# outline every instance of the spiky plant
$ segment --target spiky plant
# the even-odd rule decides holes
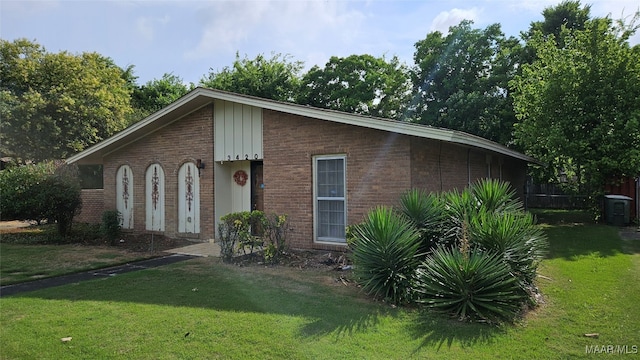
[[[411,300],[416,270],[420,263],[418,251],[420,246],[419,234],[405,218],[397,215],[392,209],[385,207],[378,207],[368,213],[362,223],[352,227],[353,236],[350,243],[356,275],[366,292],[371,295],[385,299],[395,304],[405,303]]]
[[[517,200],[515,191],[510,187],[509,183],[494,179],[480,179],[469,187],[470,194],[475,198],[478,210],[482,209],[488,212],[521,212],[525,210],[521,202]]]
[[[437,311],[443,312],[454,316],[461,320],[484,321],[494,322],[513,319],[519,313],[526,296],[521,290],[515,277],[511,275],[509,266],[503,261],[500,254],[473,249],[465,256],[461,251],[455,248],[438,247],[429,255],[417,271],[416,291],[417,301]]]
[[[546,238],[540,228],[536,226],[533,218],[530,214],[522,212],[511,212],[493,213],[481,212],[470,222],[470,232],[473,243],[485,249],[502,255],[504,260],[510,267],[512,272],[519,280],[524,287],[531,286],[535,278],[538,265],[545,255],[547,246]]]
[[[400,203],[399,210],[415,228],[419,231],[421,243],[420,252],[426,253],[432,250],[436,245],[445,241],[445,233],[442,222],[444,215],[443,203],[436,194],[426,192],[420,189],[411,189],[401,195],[399,203]]]

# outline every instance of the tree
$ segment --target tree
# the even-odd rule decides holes
[[[383,57],[377,58],[370,55],[352,55],[345,58],[332,57],[323,69],[315,65],[303,78],[299,96],[296,102],[313,106],[372,116],[400,119],[404,116],[403,108],[407,105],[411,89],[411,85],[407,68],[395,57],[388,61]]]
[[[0,94],[2,122],[0,126],[1,152],[6,156],[35,161],[64,158],[102,140],[127,126],[127,114],[131,111],[130,94],[122,77],[122,70],[114,64],[112,60],[95,53],[85,53],[74,55],[67,52],[48,53],[39,45],[24,39],[11,42],[0,40]]]
[[[560,36],[562,29],[565,28],[572,30],[584,30],[586,24],[590,19],[590,5],[586,5],[582,8],[580,1],[566,0],[555,6],[545,8],[542,13],[544,21],[531,22],[528,32],[522,34],[525,41],[532,38],[535,32],[539,32],[546,37],[554,36],[552,37],[560,42],[557,46],[563,47],[562,39]]]
[[[147,115],[150,113],[157,111],[168,105],[184,95],[189,91],[188,87],[184,84],[181,78],[170,73],[165,73],[161,79],[156,79],[149,81],[144,85],[134,88],[132,95],[132,104],[134,108],[140,110]]]
[[[281,101],[293,101],[300,82],[299,75],[304,63],[297,61],[290,61],[288,55],[274,54],[269,60],[261,54],[252,60],[246,57],[242,60],[237,53],[232,67],[226,67],[220,72],[211,71],[208,75],[200,80],[200,86]]]
[[[414,55],[415,67],[413,71],[413,80],[415,97],[413,107],[415,121],[424,124],[468,132],[507,145],[511,144],[512,134],[512,126],[515,121],[508,85],[509,80],[515,75],[522,46],[517,39],[504,37],[499,24],[492,24],[483,30],[471,28],[472,21],[463,21],[458,25],[450,28],[447,36],[437,31],[428,34],[426,38],[416,43],[416,51]]]
[[[640,47],[631,48],[627,41],[635,29],[634,21],[624,28],[607,18],[587,21],[584,30],[572,30],[565,27],[560,34],[564,46],[559,48],[553,38],[545,38],[541,32],[536,32],[530,43],[538,56],[533,63],[523,66],[522,73],[513,80],[515,108],[519,120],[515,134],[517,141],[525,148],[526,153],[546,163],[546,171],[540,175],[548,180],[560,180],[558,176],[566,177],[568,188],[597,197],[607,180],[639,175],[640,171]]]

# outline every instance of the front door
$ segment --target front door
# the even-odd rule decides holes
[[[255,161],[251,163],[251,209],[254,210],[264,211],[264,193],[263,170],[263,161]]]

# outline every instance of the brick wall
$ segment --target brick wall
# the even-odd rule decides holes
[[[182,236],[206,240],[214,237],[214,225],[213,134],[213,116],[212,106],[207,106],[151,134],[108,155],[104,160],[104,209],[116,209],[116,172],[120,166],[126,164],[131,166],[133,181],[134,231],[145,232],[145,173],[148,166],[157,162],[163,168],[165,175],[165,235],[172,237]],[[177,233],[178,205],[176,197],[178,190],[178,171],[181,165],[189,161],[195,161],[200,158],[206,164],[200,175],[200,220],[201,234],[181,234]]]
[[[104,210],[104,193],[103,189],[81,189],[82,207],[81,211],[73,220],[77,222],[94,223],[100,223],[102,218],[102,214]]]
[[[299,248],[339,249],[343,247],[313,243],[313,156],[318,155],[346,155],[348,224],[358,223],[368,211],[378,205],[396,205],[401,193],[412,187],[424,188],[429,191],[443,191],[467,187],[470,172],[472,181],[487,175],[487,152],[443,142],[303,117],[269,110],[263,110],[264,192],[264,211],[288,215],[292,227],[291,246]],[[98,210],[85,209],[79,218],[93,216],[99,223],[102,211],[116,208],[115,177],[118,168],[125,163],[132,168],[133,182],[134,231],[145,232],[145,173],[148,166],[157,162],[165,171],[165,235],[172,237],[188,236],[204,240],[215,237],[215,221],[221,214],[214,214],[213,105],[207,106],[108,155],[104,160],[104,191],[87,192],[85,204],[92,203],[104,205]],[[201,158],[206,166],[200,178],[201,231],[199,235],[178,233],[177,176],[181,164]],[[501,160],[503,179],[519,184],[524,183],[525,162],[491,154],[491,176],[499,178]]]
[[[523,199],[523,189],[526,173],[526,162],[495,153],[478,149],[473,149],[458,145],[434,140],[411,137],[411,182],[413,187],[424,189],[429,192],[438,192],[456,189],[461,190],[468,186],[469,180],[473,183],[479,179],[489,177],[489,166],[491,169],[491,178],[509,181],[519,197]]]
[[[331,249],[335,246],[313,243],[313,155],[346,154],[348,224],[359,223],[367,211],[379,204],[395,204],[400,194],[410,186],[409,137],[382,131],[312,119],[278,112],[265,110],[263,114],[264,150],[265,212],[287,213],[293,228],[291,246],[301,248],[311,248]]]

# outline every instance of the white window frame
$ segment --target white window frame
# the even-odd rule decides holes
[[[347,159],[346,154],[339,154],[337,155],[319,155],[313,156],[313,230],[314,242],[336,245],[346,245],[346,227],[348,223],[347,220],[347,185],[346,181],[347,167]],[[323,200],[336,201],[343,201],[343,209],[345,229],[345,238],[323,237],[319,237],[319,226],[318,222],[319,218],[318,213],[318,202]],[[318,173],[317,175],[318,162],[325,160],[343,160],[343,180],[344,192],[342,197],[319,197],[318,194]]]

